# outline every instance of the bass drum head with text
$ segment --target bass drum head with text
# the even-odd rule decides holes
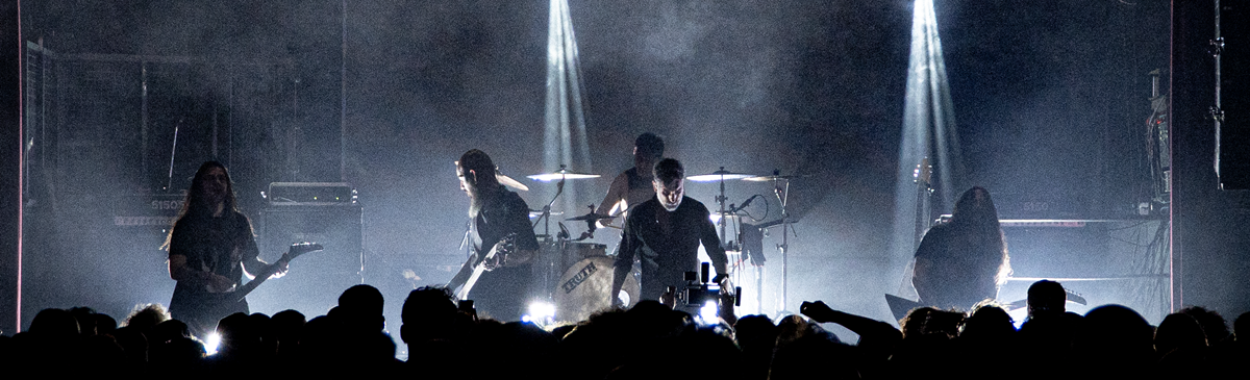
[[[577,322],[587,319],[591,314],[610,307],[609,297],[614,273],[614,257],[606,256],[597,256],[583,259],[570,266],[560,278],[553,292],[553,296],[556,306],[556,320],[568,322]],[[624,283],[619,297],[625,305],[631,306],[639,300],[640,288],[636,271],[631,270]]]

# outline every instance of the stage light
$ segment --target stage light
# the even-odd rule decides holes
[[[707,301],[700,309],[699,316],[703,323],[709,325],[718,323],[719,313],[718,307],[715,301]]]
[[[618,295],[618,299],[621,301],[621,305],[633,305],[633,301],[625,290],[621,290]]]
[[[541,301],[530,302],[528,306],[528,313],[522,317],[522,321],[532,323],[540,326],[544,326],[553,323],[556,315],[556,309],[553,303]]]
[[[216,354],[218,350],[221,339],[221,337],[218,333],[215,332],[208,334],[204,343],[206,354],[210,356]]]

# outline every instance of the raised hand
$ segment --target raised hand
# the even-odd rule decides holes
[[[830,315],[834,311],[822,301],[816,301],[814,302],[803,302],[800,307],[800,313],[819,322],[826,322],[830,321]]]

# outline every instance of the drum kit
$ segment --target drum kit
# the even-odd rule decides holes
[[[610,292],[614,275],[615,256],[609,255],[606,245],[586,242],[600,226],[598,222],[612,217],[595,213],[592,204],[588,213],[574,217],[567,217],[564,221],[586,223],[586,231],[575,238],[562,221],[556,223],[560,231],[553,237],[550,232],[551,216],[564,214],[550,209],[563,192],[565,180],[598,179],[600,175],[570,172],[563,165],[559,171],[527,176],[531,180],[548,183],[556,182],[557,192],[553,199],[538,210],[531,210],[532,227],[544,226],[544,234],[539,235],[542,249],[533,266],[535,283],[541,285],[534,297],[550,300],[555,306],[557,320],[577,321],[586,319],[593,313],[611,306]],[[700,183],[720,183],[720,193],[715,199],[719,207],[717,223],[723,248],[730,254],[731,263],[730,274],[735,283],[740,283],[744,260],[740,244],[742,235],[735,241],[726,235],[727,225],[758,196],[754,196],[740,205],[726,203],[725,187],[727,181],[772,182],[776,196],[782,207],[782,219],[752,227],[761,230],[778,225],[783,227],[783,242],[777,246],[783,257],[781,305],[785,305],[787,240],[793,221],[789,220],[786,211],[789,181],[806,176],[798,175],[781,175],[776,171],[771,175],[758,175],[726,171],[723,167],[711,173],[686,177],[686,181]],[[639,300],[640,288],[639,269],[635,264],[617,297],[622,305],[631,305]],[[763,288],[762,272],[755,276],[757,310],[762,303]],[[763,265],[762,252],[750,252],[760,257],[751,260],[758,265]],[[525,185],[504,183],[515,189],[522,189]]]
[[[778,225],[782,226],[782,242],[776,246],[782,256],[782,285],[777,305],[781,308],[778,315],[794,314],[785,310],[788,285],[788,238],[792,231],[792,225],[796,221],[791,219],[787,210],[790,181],[807,177],[807,175],[782,175],[776,170],[770,175],[758,175],[731,172],[722,167],[713,173],[685,177],[687,181],[708,183],[717,181],[720,186],[720,193],[715,199],[719,206],[718,224],[722,244],[730,256],[730,278],[736,283],[742,283],[746,274],[744,256],[748,254],[755,268],[753,275],[755,281],[756,313],[762,313],[764,288],[762,266],[764,261],[761,241],[758,248],[743,248],[752,246],[748,240],[761,239],[754,232],[759,232]],[[781,207],[781,219],[757,225],[740,224],[737,241],[729,241],[726,231],[731,219],[737,218],[739,212],[746,208],[755,197],[749,198],[740,205],[730,204],[727,208],[725,190],[726,182],[736,180],[772,183],[775,195]]]

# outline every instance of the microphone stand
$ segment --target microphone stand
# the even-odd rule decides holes
[[[794,314],[786,309],[786,305],[788,292],[788,237],[791,230],[790,226],[792,223],[789,219],[787,208],[789,181],[786,179],[783,187],[780,178],[774,178],[774,192],[780,202],[781,208],[783,232],[783,239],[782,243],[777,245],[778,250],[781,252],[783,261],[782,272],[782,291],[780,300],[781,308],[778,312],[778,317]]]
[[[720,238],[721,248],[727,250],[730,246],[727,240],[728,237],[726,231],[727,220],[726,219],[728,212],[725,205],[728,197],[725,194],[725,172],[724,167],[720,167],[721,176],[719,189],[720,193],[715,199],[719,205],[720,209],[719,213],[720,217],[718,221],[720,229]]]

